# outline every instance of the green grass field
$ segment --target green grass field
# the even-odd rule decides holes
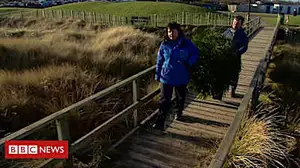
[[[288,25],[293,26],[300,26],[300,16],[295,16],[289,15],[289,20]],[[277,22],[277,16],[276,13],[274,17],[271,17],[261,16],[264,21],[271,25],[275,26]],[[286,24],[286,17],[284,21]]]
[[[277,18],[278,14],[261,13],[251,13],[251,15],[256,16],[260,16],[262,19],[263,20],[267,23],[271,25],[275,26],[277,22]],[[287,15],[289,16],[289,21],[288,25],[300,26],[300,16]],[[239,14],[246,14],[246,12],[239,12]],[[287,16],[286,14],[285,17]]]
[[[288,25],[295,25],[300,26],[300,16],[289,16],[289,20]]]
[[[197,6],[194,6],[185,4],[166,2],[129,2],[117,3],[97,2],[86,2],[82,3],[78,3],[68,4],[60,6],[56,6],[47,9],[69,10],[80,11],[96,12],[105,14],[109,14],[121,16],[139,15],[140,16],[152,14],[169,14],[182,13],[183,11],[191,13],[204,13],[209,11],[205,9]]]
[[[17,13],[21,11],[29,11],[33,9],[23,8],[0,8],[0,15],[7,15]]]

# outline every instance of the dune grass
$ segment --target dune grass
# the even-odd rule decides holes
[[[2,34],[12,34],[15,28],[15,32],[24,32],[20,36],[4,36],[0,40],[0,130],[7,132],[14,132],[46,116],[81,100],[116,83],[121,80],[153,65],[155,61],[160,38],[154,34],[146,33],[131,27],[100,28],[96,31],[83,21],[54,21],[33,19],[16,18],[0,21]],[[84,107],[70,113],[69,118],[70,133],[72,142],[96,127],[132,103],[131,84],[102,99],[90,103]],[[117,141],[132,125],[130,117],[107,131],[98,138],[101,144],[98,152],[102,153],[102,146]],[[26,138],[32,139],[57,139],[55,125],[51,125]],[[141,79],[141,95],[151,92],[155,84],[149,85],[154,79],[153,75],[147,75]],[[158,107],[154,105],[150,108],[146,104],[140,108],[140,116],[146,116],[154,108]],[[90,157],[85,154],[79,158]],[[9,164],[0,162],[0,166]],[[96,147],[91,144],[91,148]]]
[[[92,12],[96,12],[106,14],[110,14],[120,16],[129,16],[136,15],[141,16],[145,15],[145,16],[153,14],[168,14],[172,15],[177,13],[180,14],[183,12],[196,13],[200,13],[198,14],[204,13],[209,11],[205,9],[204,8],[186,4],[179,3],[165,2],[122,2],[118,3],[98,2],[84,2],[82,3],[77,3],[69,4],[58,6],[47,8],[49,9],[66,10],[83,11]]]
[[[281,123],[285,117],[277,113],[279,111],[274,111],[271,113],[265,113],[265,111],[261,111],[257,110],[259,111],[255,111],[255,115],[251,115],[247,114],[246,116],[251,116],[249,117],[245,117],[241,125],[241,127],[235,139],[232,147],[227,161],[225,165],[226,168],[258,167],[262,168],[266,168],[271,166],[278,167],[285,167],[283,162],[289,159],[288,156],[288,152],[290,152],[288,147],[290,144],[295,145],[295,138],[285,134],[285,133],[278,128]]]
[[[131,27],[118,27],[103,30],[98,32],[84,30],[78,31],[74,28],[73,30],[62,30],[54,32],[48,32],[37,37],[25,37],[2,38],[0,41],[0,87],[1,92],[0,99],[1,105],[0,112],[7,114],[1,117],[1,127],[6,127],[7,131],[15,131],[45,116],[57,111],[82,99],[94,93],[110,86],[118,81],[130,76],[154,64],[156,59],[157,48],[159,44],[159,38],[155,35],[142,32]],[[22,116],[23,121],[19,124],[15,124],[19,119],[12,121],[11,118],[15,115]],[[34,20],[36,25],[46,23],[47,21]],[[115,105],[120,108],[127,103]],[[116,109],[110,107],[114,114]],[[34,24],[29,28],[35,28]],[[97,123],[101,122],[98,117]],[[99,108],[95,113],[101,109]]]

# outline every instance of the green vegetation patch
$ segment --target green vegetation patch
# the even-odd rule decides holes
[[[139,15],[139,16],[155,14],[168,14],[172,15],[173,14],[185,12],[194,13],[200,13],[198,14],[204,13],[209,11],[205,9],[200,7],[185,4],[166,2],[130,2],[118,3],[96,2],[85,2],[83,3],[78,3],[70,4],[59,6],[48,8],[49,9],[68,10],[81,11],[96,12],[106,14],[110,13],[109,14],[122,16],[126,16]]]

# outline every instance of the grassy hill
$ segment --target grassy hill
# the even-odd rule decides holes
[[[174,3],[168,2],[129,2],[117,3],[97,2],[86,2],[82,3],[78,3],[68,4],[60,6],[56,6],[47,9],[69,10],[80,11],[85,11],[102,13],[123,16],[137,15],[162,14],[169,14],[182,13],[183,11],[193,13],[204,13],[209,11],[205,9],[197,6],[196,6],[185,4]]]

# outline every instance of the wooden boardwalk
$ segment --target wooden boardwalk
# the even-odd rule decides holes
[[[177,121],[173,120],[171,115],[167,130],[163,132],[149,128],[142,128],[130,138],[108,155],[111,158],[105,167],[144,168],[189,168],[196,167],[203,168],[208,166],[220,143],[226,132],[233,120],[239,106],[243,98],[231,98],[227,92],[221,101],[213,100],[201,100],[195,99],[195,96],[191,94],[188,95],[185,105],[183,121]],[[275,27],[265,27],[258,31],[249,43],[248,51],[242,57],[242,69],[237,90],[237,93],[242,96],[246,94],[250,86],[257,67],[261,59],[265,57],[268,45],[273,39],[272,34]]]

